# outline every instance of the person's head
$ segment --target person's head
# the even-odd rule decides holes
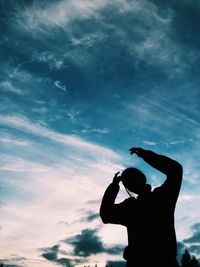
[[[128,168],[123,171],[121,177],[122,178],[121,180],[125,188],[132,192],[136,194],[140,194],[141,193],[145,190],[146,186],[146,181],[147,181],[146,177],[143,172],[136,168],[130,167],[132,168]]]

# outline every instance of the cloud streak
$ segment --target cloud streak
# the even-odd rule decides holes
[[[0,119],[0,124],[2,124],[11,127],[17,128],[27,132],[33,134],[49,138],[50,139],[59,143],[65,144],[71,146],[73,146],[77,148],[89,150],[93,151],[93,153],[97,153],[110,156],[115,159],[119,159],[118,158],[117,154],[110,150],[89,142],[85,142],[80,138],[76,136],[73,136],[61,134],[57,133],[38,123],[33,123],[28,119],[26,117],[18,116],[1,116]]]

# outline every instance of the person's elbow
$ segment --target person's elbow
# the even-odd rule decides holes
[[[178,172],[182,174],[183,172],[183,166],[178,162],[176,162],[176,168]]]
[[[176,174],[180,177],[182,177],[183,173],[183,167],[179,162],[175,161],[174,160],[174,164],[173,169],[175,173],[176,171]]]
[[[109,223],[109,219],[105,217],[101,217],[102,221],[104,224],[108,224]]]
[[[109,212],[107,211],[100,210],[100,216],[102,220],[103,223],[105,224],[109,223]]]

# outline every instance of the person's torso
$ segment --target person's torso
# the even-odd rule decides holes
[[[128,240],[129,244],[128,249],[128,257],[135,257],[135,259],[140,258],[144,255],[147,255],[144,257],[155,257],[164,255],[175,256],[176,254],[176,239],[174,225],[174,205],[165,197],[160,194],[159,190],[155,190],[155,191],[147,193],[146,195],[140,198],[136,199],[130,199],[127,201],[126,214],[126,225],[128,233]]]

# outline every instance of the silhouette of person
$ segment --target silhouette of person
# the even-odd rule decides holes
[[[174,212],[182,181],[182,166],[176,161],[170,158],[145,149],[132,147],[129,153],[135,154],[143,159],[147,163],[153,167],[166,175],[166,180],[161,186],[156,188],[152,191],[150,185],[146,183],[146,177],[143,172],[136,168],[126,168],[119,177],[119,172],[115,174],[113,181],[106,190],[103,197],[100,209],[100,215],[104,223],[119,224],[127,227],[128,237],[128,246],[125,248],[123,257],[127,262],[126,267],[175,267],[179,266],[176,258],[177,250],[177,246],[174,222]],[[136,194],[138,198],[131,197],[118,204],[114,203],[120,188],[119,183],[121,182],[127,190]]]

